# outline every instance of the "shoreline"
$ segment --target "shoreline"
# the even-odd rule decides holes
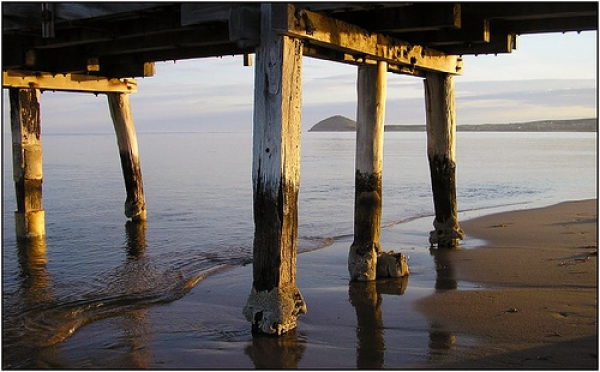
[[[444,266],[437,271],[450,280],[477,283],[482,289],[463,291],[441,290],[416,302],[416,308],[432,322],[438,323],[448,333],[459,336],[468,335],[477,339],[477,346],[451,354],[451,358],[435,364],[427,364],[425,368],[542,368],[547,369],[598,368],[597,283],[597,199],[566,202],[546,207],[498,213],[472,219],[461,222],[461,227],[472,236],[485,241],[484,245],[477,248],[438,253]]]
[[[208,278],[190,298],[195,314],[204,299],[230,308],[219,324],[227,323],[239,332],[239,339],[228,340],[231,354],[226,360],[230,368],[334,368],[338,369],[373,368],[479,368],[484,369],[507,368],[597,368],[597,258],[589,255],[585,263],[562,264],[555,257],[580,260],[582,252],[597,251],[596,226],[597,217],[596,199],[565,202],[537,208],[485,213],[478,217],[467,211],[471,217],[460,223],[471,239],[467,244],[468,248],[456,251],[429,249],[425,262],[418,261],[425,242],[415,243],[427,235],[431,217],[425,217],[382,230],[381,242],[384,250],[395,249],[415,256],[408,280],[390,280],[367,283],[349,283],[346,265],[347,251],[353,237],[336,240],[330,246],[298,255],[298,286],[307,303],[308,313],[298,317],[298,328],[281,338],[249,335],[249,325],[239,315],[247,297],[252,277],[250,266]],[[528,269],[550,263],[554,270],[586,267],[585,282],[581,289],[580,276],[566,273],[546,279],[544,286],[531,280],[542,267],[526,278],[506,275],[507,283],[488,277],[487,265],[475,273],[481,262],[500,267],[494,260],[508,249],[515,249],[516,242],[505,248],[485,232],[513,227],[524,218],[529,223],[530,214],[556,216],[555,220],[537,218],[538,226],[529,226],[529,230],[539,230],[543,222],[550,223],[555,234],[562,235],[560,229],[587,228],[576,244],[571,244],[572,234],[565,234],[568,247],[539,248],[539,239],[522,230],[502,241],[517,242],[523,236],[530,240],[518,243],[532,252],[520,248],[516,252],[518,258],[538,257],[537,261],[524,265]],[[223,367],[223,359],[211,353],[203,353],[200,364],[188,361],[175,367],[196,368]],[[238,343],[244,345],[245,358],[235,359]],[[580,206],[586,206],[585,221],[580,220]],[[547,241],[557,242],[554,234],[547,234]],[[501,264],[510,267],[515,260],[509,259]],[[227,294],[213,289],[221,287],[227,289]],[[572,281],[561,285],[565,277],[571,277]],[[501,247],[496,254],[490,254],[492,248]],[[504,221],[505,227],[491,227],[502,224],[497,219]],[[203,313],[211,313],[212,304]]]
[[[580,118],[578,119],[554,120],[541,120],[522,122],[498,123],[472,124],[460,124],[456,126],[456,132],[597,132],[598,128],[597,122],[597,118]],[[356,123],[354,120],[338,115],[323,120],[311,127],[307,132],[356,132]],[[384,132],[426,132],[426,125],[422,124],[409,125],[389,124],[384,125]]]
[[[308,306],[308,313],[299,317],[296,329],[281,337],[254,335],[242,314],[252,284],[252,265],[239,266],[220,271],[201,281],[182,299],[160,306],[154,306],[92,322],[54,346],[33,351],[37,366],[60,368],[94,368],[208,369],[299,368],[317,369],[438,368],[597,368],[597,258],[588,254],[597,249],[595,199],[535,209],[487,214],[460,223],[467,233],[466,249],[452,250],[428,249],[426,241],[431,225],[431,216],[382,229],[381,248],[408,254],[411,273],[408,278],[384,280],[366,283],[348,283],[347,258],[352,236],[344,236],[325,248],[299,254],[297,260],[297,284]],[[530,222],[530,214],[555,216],[558,220],[536,219],[538,225],[544,221],[562,240],[547,232],[544,237],[555,245],[539,247],[540,238],[523,231],[506,239],[511,243],[504,247],[485,233],[512,232],[521,217]],[[551,278],[538,278],[538,272],[551,272]],[[584,251],[591,257],[580,263]],[[529,276],[517,275],[525,268]],[[567,241],[566,247],[553,243]],[[502,257],[510,251],[513,258]],[[526,263],[514,265],[518,259]]]

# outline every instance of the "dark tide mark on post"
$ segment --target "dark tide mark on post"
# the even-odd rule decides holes
[[[354,242],[353,244],[356,248],[358,254],[363,255],[374,248],[378,253],[379,249],[378,234],[381,216],[381,208],[382,204],[381,195],[381,175],[369,173],[363,173],[357,170],[355,176],[355,207],[354,230]]]
[[[138,162],[129,151],[120,151],[120,159],[124,178],[127,197],[125,202],[126,208],[125,213],[128,218],[135,217],[135,215],[145,208],[145,206],[140,204],[144,204],[143,199],[144,194],[141,170]]]
[[[255,181],[253,210],[254,216],[255,228],[253,246],[253,287],[258,291],[269,291],[277,286],[279,282],[279,268],[281,261],[279,249],[279,243],[281,239],[281,230],[282,224],[281,217],[284,211],[279,211],[279,196],[275,198],[272,191],[266,189],[263,180],[261,165],[259,165]]]
[[[42,180],[33,180],[21,179],[15,182],[15,188],[17,200],[17,211],[21,212],[25,212],[37,210],[42,210]]]
[[[456,218],[456,185],[455,180],[456,164],[445,155],[428,155],[429,161],[436,219],[439,222],[444,222],[452,218]]]

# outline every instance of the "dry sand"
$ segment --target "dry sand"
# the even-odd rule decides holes
[[[417,308],[424,313],[431,322],[439,324],[446,334],[475,336],[478,344],[461,352],[450,354],[440,363],[429,363],[424,367],[509,369],[538,368],[547,369],[598,368],[598,323],[597,200],[564,203],[546,208],[502,213],[463,222],[460,226],[472,236],[483,239],[488,243],[485,247],[475,249],[437,252],[438,273],[452,280],[479,283],[483,288],[479,290],[440,291],[417,302]]]

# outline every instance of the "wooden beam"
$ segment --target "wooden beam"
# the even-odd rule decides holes
[[[455,44],[440,46],[437,47],[449,54],[459,55],[502,54],[511,53],[517,46],[517,35],[502,33],[491,33],[489,43],[473,43]]]
[[[35,88],[41,90],[80,92],[101,93],[115,92],[122,93],[133,93],[137,91],[137,82],[132,79],[110,79],[88,75],[70,74],[61,75],[63,74],[52,75],[47,73],[31,74],[33,73],[14,71],[3,71],[3,88]]]
[[[554,32],[583,31],[598,30],[598,16],[587,16],[583,17],[573,17],[553,19],[551,23],[546,20],[513,20],[509,21],[497,20],[493,21],[501,24],[502,28],[516,34],[524,34],[543,33]]]
[[[324,55],[325,58],[321,58],[321,56],[315,57],[318,58],[335,61],[349,64],[357,66],[368,65],[376,65],[380,61],[350,54],[339,53],[337,54],[333,54],[327,59],[328,55]],[[425,71],[416,69],[412,66],[396,65],[392,65],[388,64],[387,68],[389,73],[390,72],[398,74],[410,75],[418,77],[425,77]],[[457,66],[457,70],[459,73],[462,69],[462,58]]]
[[[182,29],[179,21],[178,14],[165,11],[160,13],[160,17],[150,17],[133,14],[123,20],[119,19],[115,20],[90,20],[80,26],[76,24],[56,30],[56,37],[52,39],[36,39],[35,47],[40,49],[47,48],[56,48],[80,45],[92,45],[92,43],[114,41],[125,39],[129,39],[135,37],[149,37],[173,32]]]
[[[252,39],[251,35],[238,34],[237,43],[230,40],[230,33],[227,24],[215,26],[204,26],[200,29],[182,30],[175,33],[165,33],[137,38],[120,38],[114,42],[97,42],[84,47],[80,46],[23,50],[19,43],[12,43],[13,49],[3,44],[3,51],[8,53],[3,54],[3,61],[5,65],[24,70],[49,72],[50,73],[75,73],[90,72],[87,61],[92,57],[99,58],[99,71],[94,71],[95,75],[110,77],[133,77],[150,76],[146,64],[151,62],[158,61],[253,53],[257,39]]]
[[[252,66],[252,60],[253,62],[252,55],[250,54],[244,54],[243,57],[243,64],[245,67],[249,67]]]
[[[51,38],[55,37],[54,28],[55,9],[55,4],[51,3],[41,3],[42,13],[41,21],[42,25],[42,38]]]
[[[479,14],[483,17],[491,19],[518,20],[549,19],[566,17],[585,16],[598,16],[598,3],[590,1],[588,2],[489,2],[485,3],[471,2],[467,2],[463,3],[463,10],[473,14]]]
[[[148,51],[184,47],[211,45],[220,44],[229,42],[229,33],[227,27],[210,27],[199,29],[182,29],[177,31],[152,35],[147,35],[130,38],[122,38],[108,42],[98,43],[92,44],[85,48],[87,54],[100,55],[127,54]]]
[[[134,54],[113,55],[100,58],[101,70],[99,74],[112,77],[136,77],[143,76],[141,69],[142,65],[140,61],[164,61],[183,60],[193,58],[218,57],[222,56],[235,55],[254,53],[256,48],[251,47],[245,48],[241,48],[233,42],[228,44],[224,44],[207,46],[178,48],[159,50],[147,52],[142,52]],[[133,67],[138,66],[137,69],[126,68],[128,63]]]
[[[27,45],[33,46],[37,49],[50,49],[82,45],[99,42],[109,42],[115,40],[115,36],[110,32],[106,30],[88,29],[83,28],[81,29],[55,30],[55,38],[39,40],[39,38],[35,38]],[[22,34],[17,36],[22,37]]]
[[[341,14],[345,12],[353,12],[378,9],[387,9],[410,6],[414,4],[409,2],[302,2],[297,4],[299,8],[306,9],[315,12],[322,12],[330,14]]]
[[[139,61],[165,61],[182,60],[194,58],[217,57],[221,56],[236,55],[251,53],[255,53],[255,48],[251,47],[241,48],[234,43],[204,46],[185,47],[152,51],[136,53],[137,54],[127,54],[106,56],[100,60],[102,65],[110,64],[116,67],[121,63],[136,63]]]
[[[228,4],[212,4],[190,3],[181,5],[181,24],[185,26],[219,22],[228,25],[229,35],[228,41],[234,42],[244,47],[258,45],[260,34],[260,9],[258,4],[250,5],[232,3]]]
[[[133,43],[131,38],[157,35],[174,32],[182,29],[179,19],[179,14],[165,11],[160,13],[160,17],[143,17],[133,14],[123,20],[119,19],[109,21],[100,19],[89,20],[80,25],[76,23],[64,26],[55,30],[55,38],[45,39],[35,32],[17,33],[13,31],[4,32],[11,37],[7,39],[26,46],[30,49],[46,49],[63,48],[71,46],[84,45],[101,42],[116,41],[122,39],[129,39],[131,47]]]
[[[358,56],[312,45],[305,44],[303,50],[303,54],[315,58],[329,61],[345,63],[350,65],[359,66],[367,64],[370,65],[375,65],[379,62],[378,60],[366,58],[361,55]],[[399,74],[410,75],[425,78],[425,71],[415,69],[413,66],[393,65],[388,64],[388,72]],[[458,59],[457,71],[461,72],[463,67],[463,63],[462,59]]]
[[[122,3],[110,2],[106,3],[86,2],[79,3],[54,3],[54,13],[55,23],[75,22],[80,20],[99,17],[114,16],[122,13],[140,11],[159,7],[164,4],[156,3],[137,3],[133,2],[129,3],[124,2]],[[27,29],[41,27],[42,19],[42,14],[40,3],[2,3],[3,23],[3,30]]]
[[[127,79],[139,77],[151,77],[155,75],[156,71],[154,62],[132,62],[127,59],[123,60],[120,60],[116,58],[109,58],[103,57],[100,62],[100,70],[96,73],[90,73],[90,75],[101,76],[105,76],[112,79],[112,78]]]
[[[473,22],[465,20],[462,27],[459,29],[440,30],[424,32],[406,33],[397,35],[398,37],[416,44],[435,47],[451,44],[470,42],[470,43],[479,42],[490,42],[490,21],[485,19]]]
[[[229,32],[229,41],[234,42],[241,47],[254,47],[258,45],[260,40],[260,11],[257,7],[239,6],[231,9],[229,16],[228,26]]]
[[[229,43],[229,32],[226,26],[220,27],[210,27],[199,29],[183,29],[176,32],[139,36],[127,38],[123,37],[108,41],[91,43],[83,47],[79,45],[64,47],[36,49],[30,49],[35,55],[34,64],[27,68],[50,72],[59,71],[73,72],[85,68],[87,60],[91,57],[103,59],[115,55],[133,55],[145,53],[159,52],[164,50],[216,45]],[[153,62],[152,58],[141,61],[139,62]],[[100,75],[104,67],[100,66]]]
[[[195,2],[191,3],[181,3],[181,25],[186,26],[206,23],[215,22],[224,22],[228,21],[231,10],[237,4],[229,3],[216,4],[210,3],[198,3]]]
[[[302,41],[275,33],[272,28],[272,4],[261,4],[261,45],[256,49],[253,138],[253,164],[252,169],[255,231],[253,245],[253,280],[251,293],[243,312],[247,320],[251,322],[254,331],[280,335],[296,327],[298,315],[306,312],[306,305],[296,285],[296,259],[298,220],[298,198],[300,175],[301,89]]]
[[[463,20],[461,16],[461,4],[439,3],[434,6],[431,4],[424,4],[414,3],[413,5],[396,8],[386,8],[360,12],[349,12],[346,14],[341,14],[335,17],[344,21],[364,28],[376,32],[390,32],[394,33],[413,32],[420,32],[438,30],[460,29],[462,25]]]
[[[372,33],[354,25],[320,14],[304,10],[297,11],[293,5],[276,3],[274,7],[276,22],[275,29],[282,34],[306,40],[312,44],[341,51],[349,54],[362,55],[372,59],[384,61],[396,65],[410,66],[417,70],[436,71],[454,74],[460,74],[458,57],[447,55],[438,51],[391,38],[381,34]]]

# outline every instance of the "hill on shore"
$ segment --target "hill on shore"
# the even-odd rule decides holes
[[[596,132],[598,129],[598,123],[596,118],[589,118],[585,119],[561,120],[545,120],[517,123],[495,124],[457,125],[457,131],[492,132]],[[353,120],[340,115],[336,115],[323,120],[314,125],[308,132],[351,132],[356,131],[356,122]],[[425,125],[385,125],[384,131],[403,131],[420,132],[425,131]]]
[[[336,115],[320,121],[312,127],[309,131],[318,132],[351,132],[356,131],[356,122],[353,120],[340,115]]]

